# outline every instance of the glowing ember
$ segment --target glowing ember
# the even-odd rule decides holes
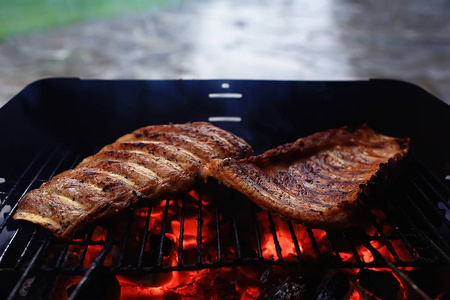
[[[197,264],[207,264],[219,261],[236,260],[239,256],[250,257],[260,261],[271,262],[280,260],[291,264],[320,262],[324,257],[328,258],[332,257],[343,262],[372,264],[376,261],[372,252],[361,244],[343,245],[344,240],[335,242],[325,230],[309,229],[301,225],[288,222],[260,210],[233,209],[226,206],[222,207],[211,198],[191,191],[185,199],[165,200],[152,208],[142,208],[135,211],[129,228],[118,224],[113,233],[129,234],[125,245],[117,244],[104,261],[103,265],[114,267],[121,254],[121,265],[153,267],[167,267],[190,266],[194,269]],[[265,274],[270,268],[273,282],[282,282],[288,276],[282,268],[275,268],[265,264],[247,265],[239,266],[238,262],[231,267],[204,268],[200,270],[163,272],[156,271],[145,273],[127,273],[116,275],[120,285],[121,299],[205,299],[257,299],[261,292],[262,283],[266,281]],[[82,246],[82,240],[77,241],[80,245],[71,245],[68,250],[82,261],[77,263],[88,269],[104,247],[102,243],[106,237],[107,231],[99,226],[90,238],[94,245]],[[375,238],[369,243],[390,261],[395,261],[394,255],[383,241],[382,235],[392,234],[393,230],[387,222],[382,210],[375,210],[374,214],[379,220],[380,228],[370,227],[364,230],[366,234]],[[359,299],[367,297],[368,293],[362,289],[357,278],[359,268],[345,270],[350,282],[350,287],[345,299]],[[406,261],[414,259],[401,239],[389,239],[395,250],[397,256]],[[297,278],[308,276],[308,272],[301,274],[302,268],[294,268]],[[76,277],[70,284],[75,284],[80,278]],[[387,269],[369,269],[381,271],[391,271]],[[312,269],[316,272],[324,272],[319,270]],[[159,249],[163,250],[161,257]]]

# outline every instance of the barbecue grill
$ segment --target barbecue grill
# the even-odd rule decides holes
[[[35,299],[65,297],[84,300],[87,296],[113,299],[121,293],[123,298],[161,292],[174,273],[196,274],[200,272],[225,270],[237,279],[244,270],[288,270],[304,278],[306,273],[345,271],[352,287],[345,291],[347,298],[368,293],[375,297],[384,298],[369,287],[363,292],[358,288],[371,271],[387,272],[400,283],[400,289],[410,298],[429,299],[448,296],[450,271],[450,213],[448,176],[450,167],[450,107],[422,89],[409,83],[391,80],[374,80],[345,82],[222,80],[82,80],[74,78],[50,78],[31,83],[0,110],[0,135],[2,139],[0,157],[0,209],[0,297],[7,299]],[[102,146],[133,130],[146,125],[185,122],[189,121],[209,121],[240,136],[250,143],[258,154],[270,148],[322,130],[365,123],[384,134],[411,138],[411,154],[404,170],[392,185],[383,192],[372,209],[366,227],[351,230],[327,231],[308,228],[282,219],[259,208],[237,192],[215,183],[198,183],[191,192],[144,207],[133,208],[114,220],[108,220],[71,241],[57,241],[46,230],[27,222],[16,222],[12,217],[20,199],[27,191],[36,188],[56,174],[73,167],[83,158],[98,151]],[[263,281],[259,272],[257,276],[257,288]],[[317,298],[317,283],[312,294]],[[244,283],[242,289],[251,289]]]

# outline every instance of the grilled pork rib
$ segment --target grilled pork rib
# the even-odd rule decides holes
[[[57,237],[66,239],[71,238],[89,224],[94,224],[99,220],[122,211],[131,204],[139,202],[141,199],[154,200],[181,192],[189,190],[197,178],[206,176],[202,173],[204,165],[214,158],[241,158],[251,155],[253,152],[250,146],[240,138],[226,131],[204,122],[182,124],[174,124],[144,127],[122,137],[112,144],[106,146],[96,154],[85,159],[74,168],[57,175],[37,189],[31,191],[21,199],[14,219],[30,221],[45,227]]]
[[[386,182],[388,171],[395,168],[408,154],[409,140],[377,134],[366,125],[353,129],[346,127],[320,132],[270,150],[260,155],[239,160],[232,158],[212,160],[205,168],[205,173],[227,186],[240,192],[261,207],[274,212],[283,217],[311,227],[324,229],[349,227],[354,225],[355,217],[368,194],[370,182]]]

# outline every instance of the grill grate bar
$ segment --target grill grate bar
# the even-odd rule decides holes
[[[28,251],[35,240],[37,235],[38,229],[36,228],[33,233],[31,237],[28,239],[26,244],[21,254],[17,260],[15,265],[14,268],[17,269],[19,268],[26,256]]]
[[[345,231],[344,232],[344,237],[346,240],[351,249],[354,258],[355,258],[357,266],[358,265],[362,265],[363,262],[362,261],[356,248],[354,244],[355,238],[352,233],[348,230],[347,230]]]
[[[436,228],[432,225],[430,221],[424,214],[415,202],[409,195],[406,191],[404,192],[407,202],[408,200],[408,207],[411,207],[415,212],[421,219],[432,235],[438,240],[439,240],[442,245],[445,246],[448,251],[450,251],[449,249],[450,249],[448,244],[444,238],[437,232]]]
[[[178,248],[178,266],[182,266],[183,262],[183,250],[184,234],[185,214],[186,199],[184,196],[182,199],[181,215],[180,224],[179,247]]]
[[[50,291],[62,265],[64,263],[64,259],[69,249],[69,242],[64,242],[64,246],[57,258],[53,271],[45,270],[49,272],[39,272],[36,277],[31,286],[27,294],[27,299],[30,294],[32,299],[39,298],[47,298],[43,296]]]
[[[187,264],[180,266],[177,265],[171,266],[170,265],[161,267],[155,266],[143,266],[139,268],[134,267],[117,270],[118,273],[123,271],[140,274],[145,273],[153,273],[179,271],[189,271],[209,268],[234,267],[244,265],[258,265],[262,263],[264,264],[271,265],[299,267],[299,261],[275,260],[265,258],[261,259],[257,257],[242,257],[241,259],[237,258],[226,260],[207,262]],[[312,267],[343,268],[357,268],[362,267],[352,262],[348,261],[334,262],[330,261],[323,263],[315,261],[307,261],[301,266]],[[364,267],[371,268],[382,268],[387,266],[384,263],[378,261],[374,262],[370,262],[364,263]],[[429,263],[421,261],[414,264],[414,266],[419,267],[423,266],[424,267],[430,266]],[[401,263],[395,263],[396,266],[401,267],[406,267],[411,266],[411,262],[403,262]]]
[[[322,257],[321,252],[318,245],[313,232],[311,228],[307,227],[307,230],[308,236],[311,241],[314,252],[316,255],[319,262],[322,263],[323,261]]]
[[[259,259],[262,259],[262,249],[260,235],[258,228],[258,222],[257,222],[255,210],[254,205],[253,205],[248,201],[250,209],[250,214],[251,212],[252,219],[254,226],[254,230],[255,234],[256,244],[258,256]]]
[[[367,241],[362,242],[366,248],[371,252],[373,256],[382,261],[393,271],[396,276],[402,280],[402,282],[406,283],[411,289],[415,291],[415,293],[423,299],[430,300],[432,299],[421,289],[406,275],[401,271],[392,263],[387,259],[376,249]]]
[[[421,200],[427,202],[425,203],[429,205],[428,206],[439,219],[441,221],[448,227],[450,227],[450,221],[446,218],[442,214],[438,209],[436,205],[435,205],[424,191],[419,187],[417,183],[410,178],[409,177],[408,182],[412,184],[417,192],[421,195]]]
[[[218,261],[187,264],[183,264],[182,266],[174,265],[169,265],[161,267],[155,265],[138,267],[126,267],[111,269],[111,273],[118,274],[125,272],[132,274],[155,273],[164,272],[181,271],[196,270],[208,268],[229,267],[245,265],[260,264],[299,267],[299,262],[292,260],[275,260],[266,258],[260,259],[257,257],[244,257],[240,259],[234,258],[234,259]],[[301,266],[312,267],[343,268],[360,268],[361,266],[355,264],[354,262],[346,261],[339,262],[335,261],[329,261],[325,263],[321,263],[317,261],[307,261]],[[88,269],[61,268],[49,267],[42,271],[45,272],[58,272],[66,274],[79,275],[84,276]],[[399,267],[425,267],[436,266],[432,262],[422,261],[410,262],[393,263],[394,266]],[[387,266],[383,262],[377,261],[363,263],[365,268],[382,268]],[[10,268],[0,268],[0,274],[10,273],[19,271],[22,272],[25,268],[16,269]]]
[[[392,255],[397,263],[402,261],[398,254],[395,250],[392,244],[389,240],[384,233],[382,228],[373,215],[374,214],[371,214],[372,224],[376,229],[378,234],[379,234],[388,250]]]
[[[419,229],[411,219],[409,215],[402,209],[399,209],[400,213],[401,213],[403,218],[407,221],[408,225],[412,227],[417,234],[421,239],[422,241],[426,241],[425,244],[429,245],[448,263],[450,263],[450,258],[430,237]]]
[[[232,205],[232,210],[231,214],[232,222],[233,233],[235,242],[236,250],[237,253],[236,254],[238,259],[240,260],[242,257],[241,247],[240,242],[237,224],[236,216],[236,212],[235,205]],[[235,203],[235,200],[233,192],[234,191],[230,191],[230,195],[233,200],[233,203]]]
[[[68,156],[71,151],[69,150],[67,150],[63,156],[58,162],[55,167],[54,167],[52,172],[48,178],[49,179],[50,179],[55,176],[56,173],[59,169],[64,161],[66,161],[66,160]],[[73,168],[79,160],[80,158],[81,153],[80,152],[73,162],[70,167],[71,168]]]
[[[426,177],[420,172],[416,172],[416,173],[423,182],[434,194],[447,208],[448,209],[450,209],[450,203],[448,202],[448,198],[446,199],[437,189],[430,181],[427,177]],[[447,191],[449,194],[450,192],[446,186],[439,182]]]
[[[25,176],[34,165],[37,161],[39,157],[43,154],[44,150],[45,149],[41,149],[37,154],[31,161],[27,166],[23,172],[21,174],[12,187],[6,195],[1,204],[1,208],[3,208],[3,206],[7,201],[7,200],[17,188],[24,178]]]
[[[269,226],[271,233],[273,237],[274,242],[277,255],[280,261],[281,260],[282,262],[283,258],[281,252],[281,247],[278,239],[276,230],[275,225],[272,216],[273,215],[269,212],[267,212],[268,222],[269,220]]]
[[[168,213],[170,204],[170,200],[168,198],[166,201],[163,218],[162,226],[160,235],[161,235],[159,247],[159,249],[157,261],[157,266],[161,267],[163,262],[163,258],[164,250],[163,252],[165,238],[167,225]]]
[[[91,266],[72,292],[69,298],[71,300],[78,299],[78,295],[85,287],[91,280],[96,271],[102,266],[104,261],[111,250],[113,246],[113,242],[110,236],[110,232],[109,230],[105,239],[105,244],[101,251],[97,256]]]
[[[295,249],[299,262],[300,263],[304,262],[303,261],[303,259],[299,245],[298,240],[296,236],[295,231],[294,229],[291,221],[286,221],[288,225],[288,226],[292,239]]]
[[[335,254],[336,258],[340,261],[338,262],[342,262],[342,258],[338,249],[337,244],[336,237],[334,232],[330,232],[326,231],[326,233],[330,242],[331,248]]]
[[[448,195],[450,192],[450,187],[445,184],[441,179],[437,177],[435,173],[428,168],[424,163],[418,160],[415,160],[414,168],[417,170],[416,173],[422,175],[423,173],[424,178],[428,178],[425,180],[430,183],[431,186],[436,187],[438,186],[444,190]],[[435,182],[437,184],[433,184],[432,185],[431,180]]]
[[[202,228],[203,224],[202,213],[202,193],[199,193],[198,200],[198,205],[197,224],[197,245],[196,249],[197,253],[197,263],[200,264],[202,259]]]
[[[46,297],[45,296],[52,287],[52,283],[53,283],[56,275],[51,273],[52,272],[36,272],[38,273],[34,275],[30,278],[33,278],[32,283],[29,287],[26,295],[23,299],[45,299]],[[27,286],[26,282],[24,285]]]
[[[128,214],[127,226],[126,230],[125,235],[122,241],[123,241],[121,249],[118,260],[118,264],[120,267],[123,263],[125,257],[125,253],[126,247],[128,243],[131,231],[131,226],[133,218],[135,214],[135,210],[131,208]]]
[[[5,227],[7,223],[14,214],[18,207],[19,202],[25,195],[35,183],[37,181],[39,176],[55,155],[57,152],[58,148],[56,148],[36,173],[32,180],[31,181],[25,189],[20,198],[14,205],[11,209],[9,213],[4,219],[3,223],[0,226],[0,232],[2,232]],[[0,210],[3,209],[3,204]],[[6,201],[3,202],[6,203]]]
[[[219,210],[218,201],[214,201],[215,209],[215,219],[216,229],[215,227],[216,235],[217,255],[217,260],[215,261],[220,262],[222,259],[221,238],[220,227],[220,215]]]
[[[62,265],[64,261],[64,259],[69,249],[69,242],[66,242],[64,246],[62,251],[60,253],[56,262],[55,267],[56,269],[61,268]]]
[[[27,267],[23,272],[20,278],[12,289],[7,299],[5,300],[12,300],[16,298],[16,296],[19,292],[23,284],[32,270],[38,265],[39,259],[42,255],[44,253],[45,253],[51,242],[52,238],[53,237],[50,237],[43,241],[30,261],[30,262]]]
[[[296,229],[292,222],[278,223],[279,219],[268,212],[263,212],[263,215],[256,211],[257,206],[248,200],[246,210],[238,208],[237,194],[231,190],[228,195],[234,204],[228,206],[229,201],[214,201],[214,213],[217,250],[217,259],[210,262],[203,262],[202,254],[205,250],[202,236],[208,228],[203,226],[209,212],[205,208],[203,193],[198,191],[198,198],[188,195],[181,197],[181,212],[178,254],[178,261],[176,265],[163,266],[165,241],[169,223],[169,205],[173,204],[170,199],[165,200],[160,238],[155,260],[150,267],[145,258],[150,232],[149,226],[151,221],[153,208],[148,206],[145,218],[144,232],[140,233],[142,239],[135,249],[138,253],[137,265],[122,265],[126,259],[125,252],[131,236],[132,225],[135,218],[135,211],[131,210],[128,216],[127,228],[115,266],[108,271],[113,273],[130,272],[143,273],[169,272],[177,270],[194,270],[220,267],[257,264],[267,264],[285,266],[306,266],[340,268],[373,267],[394,267],[399,272],[398,267],[409,266],[429,266],[443,260],[450,262],[448,254],[439,245],[442,237],[433,225],[425,213],[421,213],[417,200],[427,197],[426,205],[433,205],[435,194],[443,197],[438,188],[433,189],[425,187],[421,179],[415,182],[407,179],[410,186],[415,188],[411,191],[400,191],[406,196],[391,200],[398,210],[398,215],[393,214],[386,204],[382,205],[382,210],[395,233],[391,233],[372,213],[372,224],[377,233],[376,236],[362,235],[363,244],[371,253],[375,251],[382,255],[370,242],[374,240],[382,241],[391,254],[372,262],[366,262],[360,257],[356,243],[362,242],[356,239],[352,231],[327,232],[328,243],[324,251],[322,232],[306,228],[316,260],[307,260],[302,248],[302,241],[297,238]],[[41,280],[52,278],[61,273],[84,276],[88,280],[94,280],[93,275],[104,261],[114,244],[111,240],[112,231],[108,229],[106,241],[92,241],[93,231],[89,232],[83,240],[75,240],[69,243],[54,241],[54,245],[62,245],[54,266],[46,266],[44,271],[33,282],[33,289],[40,293],[48,288],[39,286]],[[194,214],[197,218],[196,253],[196,262],[184,265],[183,248],[185,229],[185,221],[188,207],[187,200],[195,203]],[[266,213],[270,231],[264,228],[273,239],[277,256],[273,258],[264,258],[261,241],[266,237],[261,235],[258,219]],[[1,272],[25,272],[29,266],[27,259],[39,238],[36,230],[23,249],[15,268],[2,268]],[[224,259],[222,255],[223,239],[221,229],[222,221],[230,225],[231,243],[235,242],[236,252],[234,257]],[[71,245],[83,245],[77,267],[68,268],[61,267]],[[277,230],[289,230],[291,242],[297,256],[296,260],[284,260],[282,245],[284,235]],[[82,267],[90,245],[99,245],[103,246],[90,268]],[[19,228],[13,234],[0,258],[0,264],[6,253],[15,246],[14,242],[22,231],[27,231],[26,222],[19,222]],[[402,241],[412,256],[413,260],[403,261],[397,251],[395,240]],[[256,243],[251,243],[258,254],[246,251],[244,243],[248,231],[255,235]],[[425,244],[430,256],[421,256],[416,244]],[[70,152],[66,152],[63,158],[52,171],[51,178],[68,157]],[[34,181],[30,186],[41,180],[39,176],[50,171],[42,166]],[[401,215],[405,217],[398,227],[396,221]],[[246,220],[254,223],[246,231]],[[427,229],[430,231],[434,228],[437,232],[427,235]],[[226,219],[222,219],[224,212],[230,212]],[[419,224],[412,217],[419,214]],[[328,256],[329,252],[337,255]],[[53,158],[48,157],[46,163]],[[220,195],[227,196],[227,192]]]
[[[24,222],[20,222],[19,227],[16,229],[7,243],[5,248],[1,254],[0,257],[0,264],[2,264],[4,259],[10,248],[15,240],[19,235],[17,234],[22,231],[21,230],[23,227]]]
[[[382,202],[382,207],[383,211],[393,228],[396,228],[396,231],[402,241],[408,250],[410,255],[412,255],[414,259],[415,260],[419,259],[419,256],[407,238],[400,229],[400,227],[395,220],[385,205]]]
[[[89,246],[89,242],[91,239],[93,234],[93,230],[92,230],[86,234],[85,238],[82,242],[81,245],[83,245],[83,249],[80,255],[79,254],[79,258],[76,269],[77,268],[80,269],[83,267],[83,263]]]
[[[152,209],[151,207],[148,207],[145,223],[143,230],[142,239],[139,252],[137,265],[138,267],[142,266],[143,261],[143,257],[148,235],[149,226]]]

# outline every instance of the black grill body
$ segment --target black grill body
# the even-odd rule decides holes
[[[72,299],[81,299],[86,291],[98,280],[99,274],[143,274],[258,264],[303,268],[390,268],[417,296],[428,299],[438,296],[435,291],[430,292],[417,285],[404,270],[409,267],[436,269],[450,267],[449,188],[447,179],[450,172],[450,107],[421,88],[405,82],[386,80],[339,82],[230,80],[158,80],[154,81],[100,80],[83,80],[71,78],[51,78],[35,82],[28,86],[0,110],[0,178],[1,213],[0,218],[0,261],[1,297],[7,299],[22,298],[37,299],[51,291],[53,282],[62,274],[83,277],[70,293]],[[315,132],[343,126],[367,123],[378,132],[388,135],[411,138],[411,156],[406,170],[394,185],[385,191],[377,209],[381,213],[373,213],[369,225],[371,229],[326,232],[326,246],[318,238],[318,231],[285,221],[259,209],[238,193],[219,186],[199,184],[193,192],[175,199],[165,199],[156,205],[127,212],[120,218],[120,226],[113,222],[91,231],[70,242],[57,241],[45,230],[27,222],[15,222],[12,217],[20,198],[31,189],[36,188],[56,174],[73,167],[83,158],[98,151],[100,147],[137,128],[148,125],[170,123],[182,123],[190,121],[209,121],[242,137],[252,145],[257,153]],[[188,229],[185,223],[192,218],[196,219],[195,238],[196,246],[188,252],[186,242]],[[295,252],[287,257],[279,238],[281,226],[288,232]],[[269,232],[277,255],[265,256],[262,246],[262,232]],[[180,224],[176,245],[168,246],[167,237],[173,220]],[[177,248],[177,263],[167,263],[165,258],[169,247]],[[149,228],[155,210],[162,216],[154,231]],[[373,255],[375,260],[368,262],[361,258],[361,246]],[[374,246],[374,242],[382,243],[390,255],[383,254]],[[212,241],[204,242],[206,232],[213,237]],[[86,258],[94,247],[97,256]],[[66,263],[71,256],[78,258],[72,263]],[[399,253],[398,244],[407,255]],[[226,233],[222,230],[224,224],[228,224]],[[98,230],[105,231],[99,239]],[[214,249],[212,255],[205,249]]]

